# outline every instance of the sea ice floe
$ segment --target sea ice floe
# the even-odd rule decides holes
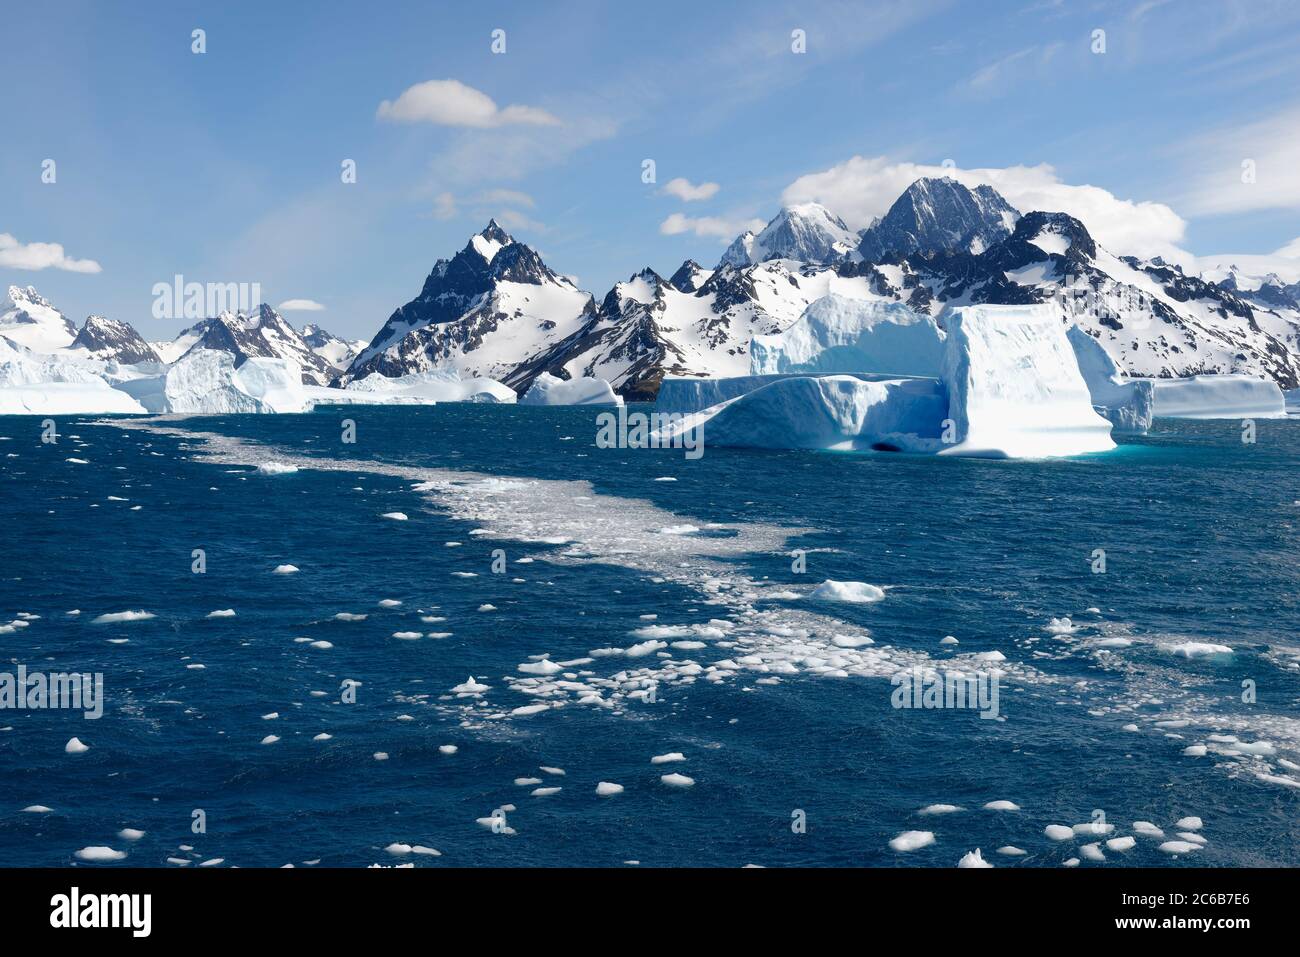
[[[268,745],[276,743],[280,741],[280,737],[272,734],[268,734],[259,742],[263,745]]]
[[[934,804],[921,808],[917,813],[921,815],[936,815],[954,813],[965,810],[962,807],[951,804]]]
[[[408,517],[404,512],[393,512],[382,513],[380,517],[387,519],[397,521],[407,521]]]
[[[539,769],[540,770],[547,774],[555,776],[563,776],[566,774],[565,770],[557,767],[547,766],[540,766]]]
[[[983,805],[983,809],[994,811],[1019,811],[1020,807],[1014,803],[1008,800],[994,800]]]
[[[530,792],[531,796],[538,797],[546,797],[560,792],[563,788],[556,786],[540,787],[535,788]]]
[[[282,575],[289,574],[293,574],[299,572],[300,570],[297,566],[290,564],[280,564],[273,569],[273,573]]]
[[[598,796],[613,796],[624,792],[624,786],[616,783],[602,781],[597,784],[595,791]]]
[[[679,788],[689,788],[695,784],[694,778],[675,772],[673,773],[665,774],[660,777],[661,782],[667,786]]]
[[[121,839],[129,841],[137,841],[143,838],[147,832],[133,828],[123,828],[117,833]]]
[[[826,580],[811,590],[808,597],[826,601],[836,601],[854,603],[868,603],[882,600],[885,596],[884,590],[877,586],[862,582]]]
[[[297,473],[299,470],[297,466],[274,461],[261,462],[257,467],[257,472],[266,475],[280,475]]]
[[[1187,658],[1199,658],[1233,654],[1233,649],[1225,645],[1201,642],[1185,642],[1165,646],[1167,651],[1177,656]]]
[[[52,808],[44,805],[34,804],[23,808],[22,813],[38,813],[36,814],[52,813]]]
[[[415,640],[422,637],[422,633],[411,631],[399,631],[392,634],[393,638],[405,640]]]
[[[901,833],[889,841],[889,847],[896,852],[908,852],[935,843],[935,837],[934,832],[914,830],[908,830]]]
[[[1053,824],[1045,827],[1044,834],[1050,839],[1056,841],[1062,841],[1072,839],[1075,833],[1074,829],[1063,825]]]
[[[1174,824],[1174,828],[1180,830],[1199,830],[1204,826],[1201,818],[1197,816],[1187,816],[1180,819]]]
[[[529,787],[542,784],[542,780],[534,777],[519,777],[513,780],[516,786],[529,786]]]
[[[457,753],[459,747],[455,745],[440,745],[438,748],[439,752],[445,755],[451,755]]]
[[[210,612],[206,617],[209,619],[225,618],[236,617],[236,612],[232,609],[221,609]]]
[[[403,601],[389,598],[385,598],[378,601],[377,603],[378,607],[387,608],[394,608],[402,606],[402,602]]]
[[[67,754],[78,754],[83,753],[89,750],[89,746],[83,743],[79,738],[74,736],[66,744],[64,749]]]
[[[1052,618],[1045,628],[1048,633],[1059,636],[1065,636],[1075,634],[1079,629],[1068,616],[1061,618]]]
[[[1111,838],[1106,841],[1107,848],[1113,851],[1122,852],[1130,850],[1136,843],[1136,839],[1132,836],[1121,836],[1123,837]]]
[[[91,624],[101,624],[120,623],[147,620],[157,617],[152,613],[141,610],[130,610],[121,612],[101,614],[93,620]]]
[[[558,664],[546,658],[540,660],[522,663],[517,666],[519,671],[526,674],[543,675],[550,675],[558,673],[563,670]]]
[[[363,621],[367,619],[368,615],[344,612],[339,612],[334,617],[336,620],[350,622]]]
[[[1134,821],[1133,828],[1136,833],[1143,836],[1157,838],[1163,838],[1165,834],[1163,830],[1151,822],[1143,821]]]
[[[650,759],[652,764],[660,764],[686,761],[684,754],[680,752],[671,752],[654,756]]]
[[[1099,844],[1094,842],[1080,846],[1079,851],[1083,858],[1092,861],[1105,861],[1104,853],[1101,850]]]
[[[1022,849],[1012,845],[1006,845],[997,849],[996,853],[1008,856],[1022,856],[1028,853]]]
[[[1190,853],[1201,849],[1201,845],[1186,841],[1166,841],[1158,846],[1158,850],[1164,853],[1173,855]]]
[[[88,846],[76,851],[75,856],[80,860],[92,862],[102,862],[122,860],[127,856],[125,852],[116,850],[107,846]]]

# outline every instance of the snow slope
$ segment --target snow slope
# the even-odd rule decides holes
[[[0,335],[36,353],[51,353],[70,346],[77,334],[76,326],[31,287],[9,286],[6,301],[0,303]]]
[[[0,414],[44,414],[142,413],[144,408],[128,396],[112,387],[108,382],[72,359],[57,355],[39,355],[0,335]]]

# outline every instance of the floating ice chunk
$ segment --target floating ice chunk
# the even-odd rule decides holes
[[[83,753],[89,750],[89,746],[83,743],[79,738],[74,736],[65,745],[65,752],[69,754],[78,754]]]
[[[582,377],[564,380],[543,371],[534,381],[529,389],[518,402],[523,405],[585,405],[610,406],[623,404],[623,399],[615,394],[609,382],[602,378]]]
[[[595,791],[598,796],[613,796],[624,792],[624,786],[616,783],[602,781],[597,784]]]
[[[271,712],[261,716],[262,720],[275,720],[279,718],[278,712]]]
[[[367,619],[369,615],[344,612],[339,612],[333,617],[337,620],[350,622],[363,621]]]
[[[321,742],[331,740],[333,736],[328,733],[322,732],[314,736],[312,740]]]
[[[983,652],[979,653],[974,656],[976,660],[996,662],[1007,660],[1005,656],[1001,651],[994,650],[994,651]]]
[[[546,658],[537,661],[521,663],[517,666],[517,670],[526,674],[543,675],[543,676],[555,674],[563,670],[558,664]]]
[[[327,640],[315,640],[308,643],[310,647],[315,649],[324,650],[332,649],[334,647],[333,643]]]
[[[542,783],[541,779],[533,777],[519,777],[513,780],[516,786],[532,786],[539,785]]]
[[[1094,842],[1082,845],[1079,849],[1081,856],[1087,860],[1099,862],[1105,860],[1104,854],[1101,850],[1099,844]]]
[[[117,833],[121,839],[129,841],[137,841],[143,838],[147,832],[133,828],[123,828]]]
[[[297,573],[300,569],[296,566],[291,564],[280,564],[273,569],[273,573],[284,575]]]
[[[884,590],[874,585],[862,582],[825,580],[809,593],[809,597],[822,600],[855,603],[868,603],[882,600],[885,596]]]
[[[395,856],[402,856],[409,855],[413,850],[412,845],[398,842],[388,844],[384,849],[388,853]]]
[[[548,787],[537,787],[530,792],[531,796],[538,797],[546,797],[560,792],[563,788],[556,786]]]
[[[122,860],[127,856],[125,852],[116,850],[106,846],[87,846],[75,852],[75,856],[80,860],[94,862],[101,862]]]
[[[268,745],[276,743],[280,741],[280,737],[272,734],[268,734],[259,742],[263,745]]]
[[[687,788],[692,787],[695,783],[694,779],[688,776],[675,772],[662,775],[660,778],[661,782],[667,786],[679,788]]]
[[[1075,833],[1072,827],[1061,825],[1053,824],[1047,826],[1044,830],[1044,834],[1050,839],[1056,841],[1062,841],[1072,839]]]
[[[407,640],[415,640],[422,637],[422,633],[411,631],[400,631],[392,633],[392,637],[396,639]]]
[[[422,845],[411,845],[411,853],[422,856],[432,856],[436,857],[441,856],[441,852],[436,849]]]
[[[688,535],[700,531],[700,527],[690,524],[681,524],[663,527],[659,530],[659,534],[676,535]]]
[[[1187,841],[1166,841],[1158,846],[1158,850],[1164,853],[1173,855],[1190,853],[1201,849],[1201,845]]]
[[[1177,656],[1192,659],[1190,658],[1210,657],[1218,655],[1229,655],[1233,654],[1233,649],[1227,646],[1219,644],[1199,642],[1187,642],[1166,646],[1166,650]]]
[[[1194,831],[1178,831],[1177,837],[1190,842],[1200,845],[1204,845],[1209,842],[1204,836]]]
[[[382,513],[380,517],[387,519],[397,521],[408,521],[408,517],[404,512],[395,511],[391,512]]]
[[[682,752],[670,752],[665,754],[653,756],[651,759],[651,764],[659,764],[679,762],[683,762],[687,760]]]
[[[901,833],[889,841],[889,847],[896,852],[908,852],[935,843],[935,835],[930,831],[908,830]]]
[[[1151,822],[1143,821],[1134,821],[1133,828],[1136,833],[1143,836],[1157,838],[1163,838],[1165,834],[1163,830]]]
[[[1097,820],[1087,822],[1074,825],[1073,830],[1074,834],[1086,836],[1096,836],[1109,834],[1114,831],[1115,825],[1108,822]]]
[[[1063,862],[1063,866],[1069,868],[1077,867],[1080,863],[1080,859],[1076,857],[1072,857]]]
[[[675,482],[679,480],[674,477],[668,476],[654,478],[654,481],[659,482]]]
[[[1200,830],[1203,826],[1203,822],[1201,818],[1197,816],[1187,816],[1178,820],[1174,825],[1175,829],[1182,830]]]
[[[275,461],[267,461],[258,464],[256,471],[261,474],[268,475],[281,475],[298,473],[299,469],[298,466],[283,463]]]
[[[52,808],[44,805],[34,804],[21,809],[23,813],[38,813],[36,814],[52,813]]]
[[[438,749],[441,754],[450,755],[457,753],[459,747],[455,745],[440,745]]]
[[[961,869],[973,869],[991,868],[994,866],[982,858],[981,849],[977,849],[964,855],[958,862],[957,867]]]
[[[529,716],[543,712],[551,708],[550,704],[539,703],[515,708],[509,713],[514,716]]]
[[[227,618],[236,617],[236,612],[232,609],[220,609],[210,612],[206,617],[210,619]]]
[[[1188,377],[1150,380],[1154,386],[1154,414],[1158,417],[1201,419],[1281,418],[1286,415],[1285,397],[1274,381],[1245,374],[1208,374]]]
[[[1134,723],[1130,723],[1123,726],[1121,729],[1127,732],[1137,732],[1140,730],[1138,725]]]
[[[101,624],[120,623],[147,620],[157,617],[152,613],[141,610],[130,610],[122,612],[102,614],[92,620],[92,624]]]
[[[379,761],[385,761],[389,759],[389,754],[386,752],[375,752],[372,756],[374,760]]]
[[[944,804],[934,804],[921,808],[917,813],[921,815],[936,815],[960,812],[964,810],[962,807],[951,804]]]
[[[955,637],[950,635],[944,637],[940,642],[941,645],[955,645],[959,644],[959,640]]]
[[[1008,856],[1023,856],[1028,853],[1024,850],[1012,845],[1007,845],[997,849],[996,853]]]
[[[983,805],[983,809],[994,811],[1019,811],[1020,807],[1016,804],[1008,800],[994,800]]]
[[[874,644],[874,640],[865,635],[849,635],[835,634],[832,638],[832,644],[838,647],[847,648],[856,648]]]
[[[539,769],[540,770],[547,774],[555,776],[563,776],[566,774],[565,770],[557,767],[547,766],[540,766]]]
[[[480,612],[489,612],[497,610],[495,606],[489,603],[479,605],[477,609]]]
[[[1055,635],[1070,635],[1075,633],[1080,629],[1075,626],[1070,618],[1066,617],[1062,618],[1053,618],[1045,628],[1048,633]]]
[[[1136,845],[1136,838],[1132,836],[1124,836],[1106,840],[1106,847],[1112,851],[1121,852],[1127,851]]]
[[[377,602],[377,606],[384,608],[394,608],[402,606],[402,601],[400,600],[385,598],[387,599],[382,599]]]
[[[1203,744],[1198,744],[1189,746],[1183,749],[1182,754],[1186,756],[1199,757],[1203,757],[1207,755],[1207,746]]]

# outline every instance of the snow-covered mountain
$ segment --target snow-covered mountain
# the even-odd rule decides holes
[[[111,361],[126,365],[144,362],[160,362],[161,358],[151,345],[128,323],[92,314],[85,321],[81,329],[68,348],[83,353],[90,358],[102,361]]]
[[[723,254],[719,264],[738,268],[775,259],[788,259],[804,262],[827,262],[842,258],[851,252],[858,243],[858,237],[836,216],[820,204],[810,202],[783,208],[757,235],[749,230],[737,237]]]
[[[345,340],[310,322],[302,327],[301,334],[303,341],[318,355],[341,374],[350,365],[352,361],[368,344],[362,340]]]
[[[225,312],[214,318],[204,319],[183,331],[170,343],[154,343],[153,347],[165,362],[175,362],[191,351],[200,349],[230,353],[238,366],[251,357],[290,359],[301,367],[303,383],[309,385],[329,385],[340,370],[319,354],[304,340],[303,336],[272,307],[264,302],[250,315]]]
[[[523,371],[537,356],[579,331],[597,313],[593,297],[550,269],[529,246],[515,241],[493,220],[450,260],[438,260],[417,297],[394,312],[371,342],[351,364],[341,382],[345,383],[376,372],[393,377],[445,367],[455,367],[462,375],[495,378],[519,389],[526,388],[532,377]]]
[[[978,254],[1010,234],[1019,215],[991,186],[981,185],[972,190],[949,178],[922,178],[913,183],[894,203],[885,215],[864,230],[857,248],[864,260],[875,263],[919,253],[926,256],[938,253],[961,251]]]
[[[64,315],[38,294],[34,287],[9,286],[7,298],[0,306],[0,334],[34,352],[47,354],[70,345],[77,336],[76,326]]]

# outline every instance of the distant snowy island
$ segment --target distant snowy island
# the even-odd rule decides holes
[[[971,190],[950,179],[920,179],[879,220],[857,234],[816,203],[784,208],[763,231],[738,237],[712,271],[688,260],[668,280],[646,268],[597,301],[492,222],[451,259],[437,261],[418,297],[395,311],[370,342],[348,342],[314,325],[297,330],[269,305],[203,319],[169,342],[150,342],[127,322],[91,315],[79,329],[33,288],[12,286],[0,311],[0,414],[299,413],[320,405],[473,402],[608,406],[649,399],[674,420],[666,430],[702,429],[706,444],[1031,457],[1066,455],[1109,450],[1113,434],[1145,432],[1154,417],[1251,418],[1285,415],[1286,391],[1300,388],[1300,289],[1273,277],[1248,277],[1235,270],[1195,277],[1161,261],[1115,257],[1096,244],[1080,221],[1057,211],[1020,214],[989,186]]]

